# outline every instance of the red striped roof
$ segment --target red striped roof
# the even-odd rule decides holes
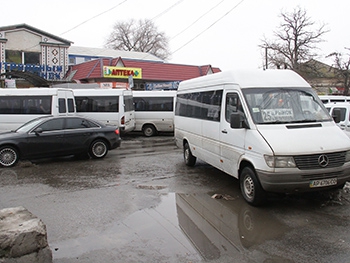
[[[167,63],[154,61],[147,61],[123,59],[119,57],[119,58],[110,59],[106,58],[97,59],[72,66],[67,75],[73,75],[72,79],[82,81],[99,78],[103,78],[103,66],[116,66],[121,64],[129,68],[142,68],[142,79],[150,81],[180,81],[206,75],[212,72],[214,73],[222,71],[218,68],[214,68],[210,65],[200,66]]]

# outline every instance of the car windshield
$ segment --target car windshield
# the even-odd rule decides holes
[[[34,119],[24,124],[17,129],[16,132],[23,133],[29,132],[32,129],[40,123],[42,122],[42,119],[38,118],[40,119]]]
[[[244,95],[251,114],[255,123],[260,124],[289,123],[331,121],[332,119],[328,112],[314,91],[310,88],[252,88],[243,90]]]

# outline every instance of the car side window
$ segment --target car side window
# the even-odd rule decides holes
[[[67,118],[66,120],[66,124],[65,128],[68,129],[78,129],[89,128],[91,127],[91,123],[87,120],[79,118]]]
[[[49,120],[37,127],[40,128],[41,128],[43,132],[59,130],[62,130],[63,128],[64,119],[60,118],[56,119]]]

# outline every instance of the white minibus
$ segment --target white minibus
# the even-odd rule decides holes
[[[189,166],[194,166],[198,158],[238,179],[243,197],[250,205],[260,205],[266,201],[268,192],[287,193],[293,193],[341,187],[350,179],[350,140],[335,123],[316,93],[304,79],[294,72],[289,70],[250,70],[223,72],[184,81],[180,83],[177,93],[175,113],[175,137],[177,146],[183,149],[185,163]]]
[[[319,97],[324,104],[331,103],[339,103],[345,102],[349,103],[350,101],[350,96],[336,95],[319,95]]]
[[[149,137],[155,135],[159,132],[174,132],[174,100],[176,95],[176,91],[133,91],[133,98],[135,110],[135,120],[136,122],[135,131],[142,131],[145,136]]]
[[[68,115],[75,114],[75,107],[74,98],[72,90],[56,88],[23,88],[21,89],[0,89],[0,131],[7,131],[15,129],[31,119],[46,115]]]
[[[337,124],[342,130],[346,131],[349,136],[350,134],[350,103],[346,102],[340,103],[329,103],[325,104],[325,106],[331,115],[335,120]]]
[[[132,97],[132,91],[123,89],[103,89],[100,88],[96,89],[73,89],[75,99],[77,115],[89,117],[105,124],[117,125],[122,133],[126,133],[134,130],[135,126],[135,114]]]

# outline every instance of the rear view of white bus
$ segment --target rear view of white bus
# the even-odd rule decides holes
[[[135,131],[142,131],[144,135],[148,137],[156,135],[159,132],[174,132],[174,99],[176,95],[176,91],[133,91],[133,97],[135,109],[135,118],[136,122]]]
[[[135,115],[132,96],[132,91],[119,89],[74,89],[74,94],[77,110],[77,114],[83,116],[91,118],[105,124],[115,125],[119,127],[122,133],[126,133],[134,130],[135,124]]]
[[[0,132],[13,130],[30,120],[42,116],[48,115],[61,116],[75,114],[75,107],[73,93],[70,89],[46,88],[29,88],[27,89],[0,89]]]

